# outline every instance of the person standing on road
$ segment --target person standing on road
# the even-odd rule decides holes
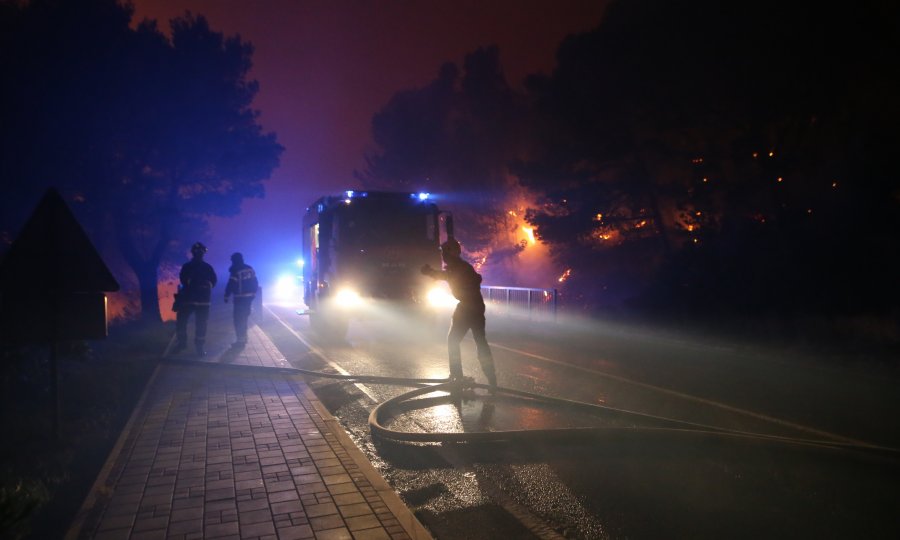
[[[236,341],[231,347],[236,348],[242,348],[247,344],[248,321],[254,299],[258,289],[258,281],[254,269],[245,263],[241,253],[236,252],[231,255],[232,265],[229,269],[230,277],[225,289],[224,301],[228,302],[230,296],[234,295],[234,307],[233,312]]]
[[[179,307],[176,320],[176,341],[175,352],[185,349],[187,345],[187,327],[190,316],[196,313],[195,328],[195,340],[196,352],[198,356],[206,356],[205,341],[211,298],[211,291],[217,282],[217,277],[211,265],[207,264],[203,259],[208,250],[204,244],[197,242],[191,247],[192,259],[183,265],[179,274],[181,286],[179,294]]]
[[[436,279],[447,281],[454,296],[459,301],[452,316],[450,329],[448,335],[448,347],[450,378],[456,380],[463,378],[460,343],[470,329],[476,344],[477,356],[483,371],[490,385],[496,387],[497,381],[494,363],[491,350],[486,338],[485,304],[480,289],[482,278],[469,263],[461,259],[461,246],[455,239],[449,238],[441,247],[445,270],[436,270],[427,264],[420,269],[423,274]]]

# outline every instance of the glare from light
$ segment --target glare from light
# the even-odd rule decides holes
[[[522,226],[522,231],[526,234],[529,244],[535,244],[536,242],[534,235],[534,231],[533,227]]]
[[[298,288],[296,281],[296,277],[292,275],[282,275],[277,280],[274,289],[275,300],[280,301],[289,301],[298,299]]]
[[[334,297],[335,302],[340,308],[349,309],[357,307],[362,304],[362,299],[358,292],[350,288],[345,287],[337,291]]]
[[[305,264],[305,262],[303,258],[298,258],[296,262],[296,263],[299,268],[303,268]]]
[[[352,198],[354,195],[354,191],[352,190],[347,190],[345,193],[346,197],[348,198]]]
[[[442,285],[438,285],[430,289],[427,293],[426,297],[429,304],[434,307],[453,307],[458,303],[458,299],[454,298],[447,288],[446,284]]]
[[[429,408],[429,412],[433,415],[434,419],[440,422],[446,422],[453,428],[449,431],[457,431],[459,427],[459,412],[453,404],[441,404]],[[449,426],[441,426],[445,428]]]
[[[417,196],[420,201],[422,201],[427,200],[430,196],[430,194],[426,192],[419,192]]]

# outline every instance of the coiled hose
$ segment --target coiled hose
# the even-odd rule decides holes
[[[874,444],[822,439],[808,439],[742,431],[680,420],[533,393],[504,387],[493,388],[467,377],[460,380],[425,378],[409,378],[329,373],[296,368],[272,368],[229,364],[232,368],[273,371],[345,381],[401,386],[411,386],[416,388],[380,403],[370,412],[368,423],[373,436],[396,443],[478,443],[547,440],[621,439],[649,434],[732,439],[787,445],[871,453],[894,460],[900,457],[900,450]],[[507,395],[526,400],[594,413],[602,413],[624,419],[660,424],[660,426],[614,426],[463,432],[420,432],[398,431],[385,426],[396,410],[403,412],[429,407],[431,402],[415,398],[437,392],[464,395],[476,389],[483,389],[495,395]],[[164,358],[164,362],[211,365],[207,362]]]

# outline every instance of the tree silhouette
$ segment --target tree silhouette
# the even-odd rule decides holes
[[[132,8],[112,0],[35,0],[24,5],[5,3],[2,67],[11,82],[2,88],[2,184],[16,186],[15,194],[4,202],[4,214],[10,209],[3,231],[11,231],[25,202],[34,200],[46,185],[54,185],[75,204],[75,211],[104,246],[115,245],[135,274],[141,289],[142,319],[160,321],[157,286],[160,264],[204,232],[207,215],[228,216],[238,214],[242,198],[264,196],[263,182],[277,165],[282,148],[273,134],[263,132],[252,104],[259,85],[248,78],[253,48],[237,36],[228,38],[210,29],[204,17],[188,14],[172,22],[171,38],[165,37],[150,20],[131,28]]]
[[[513,168],[525,186],[544,194],[543,204],[529,214],[539,237],[551,243],[558,258],[580,278],[576,290],[588,291],[603,283],[625,295],[681,306],[690,303],[788,311],[797,308],[813,311],[861,286],[866,293],[843,307],[871,307],[876,293],[868,277],[887,278],[886,268],[896,272],[897,245],[885,235],[897,226],[897,166],[888,149],[898,142],[896,94],[898,87],[888,67],[898,52],[897,8],[880,1],[862,2],[841,13],[788,3],[770,2],[736,5],[700,0],[685,3],[641,0],[612,3],[597,30],[568,38],[558,50],[558,67],[550,77],[531,77],[529,87],[536,103],[535,150]],[[875,269],[858,263],[864,253],[881,261]],[[600,294],[591,300],[599,304],[625,300],[604,298]]]
[[[435,80],[423,88],[399,92],[373,118],[373,137],[381,151],[367,156],[367,167],[356,175],[366,187],[408,190],[426,190],[443,195],[442,208],[453,210],[456,217],[457,233],[470,253],[497,259],[518,249],[506,233],[511,226],[508,211],[515,206],[517,185],[508,170],[508,163],[516,156],[523,144],[524,104],[521,97],[510,88],[503,75],[497,46],[479,48],[465,56],[462,73],[453,62],[444,64]]]

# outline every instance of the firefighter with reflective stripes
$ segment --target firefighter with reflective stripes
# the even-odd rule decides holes
[[[229,301],[230,296],[234,296],[234,308],[233,312],[236,341],[231,347],[236,348],[242,348],[247,344],[248,322],[253,301],[258,290],[258,281],[254,269],[245,263],[241,253],[236,252],[231,255],[232,266],[228,269],[230,276],[225,292],[225,303]]]
[[[451,325],[448,335],[448,346],[450,378],[459,381],[463,376],[460,343],[470,329],[476,344],[477,357],[488,382],[492,387],[496,387],[497,381],[494,363],[491,350],[486,338],[485,304],[480,289],[482,278],[469,263],[461,258],[461,245],[451,237],[441,247],[443,261],[445,265],[445,270],[436,270],[425,264],[421,269],[422,273],[434,279],[447,281],[454,297],[459,301],[452,316]]]
[[[206,352],[204,347],[211,300],[211,291],[217,282],[217,277],[212,266],[202,259],[208,250],[204,244],[197,242],[191,247],[192,259],[183,265],[180,272],[181,289],[179,295],[176,325],[176,352],[185,349],[187,344],[187,327],[190,316],[196,313],[195,328],[195,345],[198,356],[205,356]]]

